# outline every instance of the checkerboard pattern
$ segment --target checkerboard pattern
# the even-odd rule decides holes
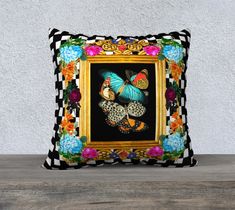
[[[87,43],[93,43],[100,40],[104,40],[115,39],[110,36],[99,36],[95,35],[89,37],[82,34],[78,34],[74,35],[68,32],[64,31],[60,31],[56,29],[49,29],[49,37],[50,45],[54,67],[56,98],[55,121],[52,139],[51,140],[51,146],[49,150],[48,155],[43,165],[46,169],[64,169],[79,168],[87,166],[99,166],[105,164],[115,164],[119,163],[130,164],[136,164],[138,163],[152,165],[156,165],[164,167],[176,167],[193,166],[197,164],[197,162],[193,156],[193,151],[191,145],[191,140],[188,134],[187,117],[185,88],[186,88],[186,79],[185,74],[187,69],[187,65],[188,53],[190,45],[190,32],[187,30],[183,30],[179,32],[163,33],[157,35],[137,36],[127,37],[129,36],[118,36],[116,40],[121,39],[131,38],[136,40],[140,40],[145,39],[151,42],[155,43],[162,38],[172,38],[179,43],[183,45],[185,51],[185,55],[183,59],[185,64],[185,68],[181,76],[179,84],[181,89],[181,99],[179,102],[179,106],[178,111],[182,119],[185,126],[185,134],[184,138],[186,143],[184,152],[179,159],[175,160],[168,160],[162,161],[153,159],[129,160],[122,161],[113,159],[107,160],[90,161],[85,164],[79,164],[75,163],[71,164],[66,163],[60,156],[58,150],[57,142],[59,142],[59,135],[58,137],[59,126],[63,118],[65,113],[65,109],[63,99],[63,92],[65,88],[65,83],[63,79],[62,75],[59,69],[59,65],[60,61],[58,56],[60,45],[70,38],[81,38]],[[168,122],[171,118],[170,116],[171,112],[167,111],[166,122],[166,134],[169,134],[169,127]],[[173,80],[170,74],[166,72],[166,86],[168,87]],[[79,74],[73,77],[73,79],[79,88]],[[79,125],[79,113],[76,113],[76,121]],[[77,133],[79,130],[77,127]]]

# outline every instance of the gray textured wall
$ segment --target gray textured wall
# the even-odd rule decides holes
[[[187,105],[190,133],[195,153],[235,153],[235,104],[235,96],[234,92],[235,86],[235,68],[234,64],[235,58],[235,32],[235,0],[229,0],[164,0],[160,1],[142,0],[135,1],[131,0],[86,0],[79,1],[63,0],[45,0],[41,1],[37,0],[9,1],[0,0],[0,120],[0,153],[47,153],[54,123],[54,85],[53,68],[47,35],[49,27],[55,27],[59,29],[91,35],[93,34],[116,35],[120,34],[127,35],[143,35],[151,33],[168,32],[185,28],[190,28],[192,32],[192,41],[189,62],[189,68],[187,73],[188,83],[187,93],[188,99]]]

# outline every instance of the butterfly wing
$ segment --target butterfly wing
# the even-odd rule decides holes
[[[118,130],[123,133],[125,134],[129,134],[131,131],[134,132],[141,132],[147,129],[148,129],[148,125],[144,122],[130,118],[125,117],[118,125]]]
[[[130,126],[128,121],[126,117],[118,124],[118,129],[121,133],[125,134],[129,134],[130,133],[132,129],[131,126]]]
[[[114,107],[113,108],[110,112],[109,111],[108,117],[107,119],[112,122],[117,123],[119,123],[126,115],[126,111],[124,107],[118,104]]]
[[[112,90],[117,94],[120,88],[124,83],[124,80],[115,73],[109,71],[105,71],[107,72],[104,72],[101,74],[105,81],[108,78],[110,78],[110,85]]]
[[[140,89],[147,89],[149,84],[148,77],[148,70],[146,69],[141,70],[139,73],[138,73],[134,75],[133,74],[130,78],[131,83],[136,87]]]
[[[101,100],[98,105],[107,116],[112,109],[115,103],[115,102],[105,100]]]
[[[144,103],[145,99],[145,95],[142,91],[130,84],[126,84],[122,92],[120,93],[119,98],[122,100],[127,102],[132,101],[137,101],[143,103]]]
[[[101,87],[100,92],[99,91],[100,96],[106,100],[111,100],[111,101],[115,100],[115,94],[111,88],[110,85],[110,78],[109,78],[105,80],[104,81]]]
[[[106,71],[101,74],[104,79],[110,78],[110,84],[111,88],[116,94],[119,93],[119,98],[120,100],[125,102],[134,101],[138,101],[143,103],[145,100],[145,95],[142,91],[130,84],[125,84],[124,86],[124,80],[115,73],[108,71]],[[123,91],[120,91],[121,90]]]
[[[128,119],[129,124],[131,127],[133,132],[141,132],[147,129],[148,129],[148,125],[144,122],[137,120],[129,118]]]
[[[144,115],[146,111],[146,108],[140,103],[136,101],[132,101],[134,102],[130,102],[127,107],[128,114],[135,117],[140,117]]]
[[[121,105],[117,103],[111,101],[103,100],[99,103],[99,105],[107,116],[106,122],[111,126],[116,126],[116,124],[120,122],[126,115],[126,111],[124,107]]]
[[[136,75],[136,73],[134,71],[127,69],[125,71],[126,76],[129,81],[131,81],[131,77],[134,75]]]

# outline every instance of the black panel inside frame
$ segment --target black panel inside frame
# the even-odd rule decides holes
[[[155,75],[156,71],[155,68],[155,64],[133,63],[93,63],[90,68],[91,74],[91,137],[91,141],[126,141],[151,140],[155,140],[156,116],[156,86]],[[147,69],[148,73],[149,85],[146,91],[148,91],[147,102],[144,106],[146,107],[146,113],[141,117],[136,118],[131,116],[131,118],[145,122],[149,128],[141,132],[131,132],[127,134],[124,134],[119,131],[117,127],[112,127],[107,124],[105,120],[107,117],[102,110],[97,104],[103,99],[99,94],[100,89],[104,80],[99,73],[104,70],[104,69],[115,73],[119,76],[125,81],[127,79],[126,77],[125,70],[128,69],[138,73],[143,69]],[[114,101],[122,105],[125,105],[125,103],[121,102],[116,98]]]

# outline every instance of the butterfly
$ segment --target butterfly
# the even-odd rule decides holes
[[[127,77],[129,80],[130,82],[131,80],[132,85],[140,89],[147,89],[149,84],[148,77],[148,71],[147,69],[143,69],[138,73],[136,73],[130,70],[126,70],[125,72]]]
[[[149,127],[148,126],[147,124],[141,121],[134,119],[133,119],[128,116],[139,117],[143,116],[146,111],[146,108],[140,103],[136,101],[130,102],[127,106],[123,106],[117,103],[112,101],[102,100],[99,104],[99,106],[107,116],[106,121],[107,124],[113,127],[117,126],[119,131],[125,134],[127,134],[131,132],[140,132],[145,130]]]
[[[107,71],[102,72],[101,75],[104,79],[105,80],[109,79],[110,85],[111,90],[118,96],[119,100],[124,102],[137,101],[143,103],[145,102],[145,93],[141,90],[139,89],[146,89],[148,86],[148,81],[147,76],[146,71],[141,71],[140,73],[131,75],[134,72],[129,71],[130,75],[130,76],[129,80],[124,81],[120,76],[113,72]],[[140,81],[145,81],[145,83],[143,86],[143,82]]]
[[[111,100],[111,101],[115,100],[115,94],[112,90],[110,86],[110,78],[107,78],[103,83],[100,90],[99,94],[106,100]]]

